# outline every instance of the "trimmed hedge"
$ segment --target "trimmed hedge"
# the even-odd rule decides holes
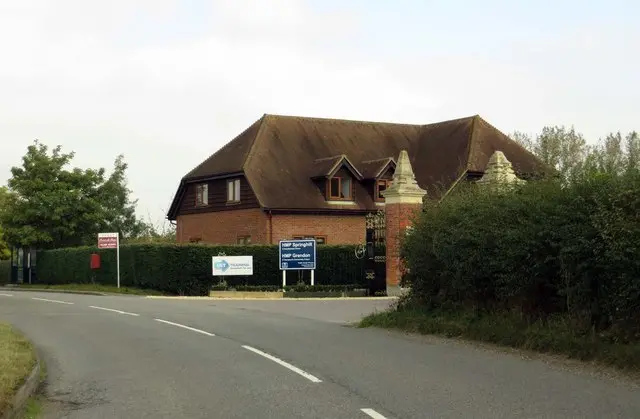
[[[599,175],[567,187],[550,181],[528,183],[511,192],[481,191],[477,185],[470,185],[437,204],[429,204],[415,221],[413,233],[404,240],[402,252],[409,272],[403,279],[412,288],[408,299],[421,307],[436,310],[472,310],[498,313],[506,311],[516,313],[530,323],[562,315],[575,333],[621,343],[640,342],[640,194],[640,173],[623,176]]]
[[[120,274],[121,286],[158,290],[165,293],[180,295],[207,295],[212,286],[223,281],[229,286],[280,286],[282,282],[281,272],[278,265],[278,245],[225,246],[162,244],[157,244],[134,244],[122,245],[120,249]],[[116,251],[112,249],[106,250],[93,247],[79,247],[42,251],[38,253],[38,282],[43,284],[94,283],[108,285],[116,285]],[[356,259],[354,255],[355,246],[335,246],[323,245],[317,247],[318,268],[315,272],[315,283],[325,285],[364,284],[364,271],[363,260]],[[212,257],[222,252],[228,256],[237,255],[252,255],[254,259],[254,276],[212,277]],[[293,285],[299,282],[309,283],[310,272],[306,271],[288,271],[287,276],[287,285]],[[90,256],[93,252],[100,254],[101,268],[95,271],[90,270]]]
[[[11,261],[9,260],[0,260],[0,285],[2,285],[6,284],[10,282],[11,266]]]

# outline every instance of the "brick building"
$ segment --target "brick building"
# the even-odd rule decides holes
[[[365,214],[384,208],[385,202],[382,192],[389,187],[400,151],[406,149],[419,186],[427,191],[427,199],[439,199],[457,182],[478,180],[482,176],[491,155],[500,149],[512,164],[517,175],[525,179],[543,169],[542,164],[530,153],[478,116],[469,117],[426,125],[397,124],[272,115],[264,115],[239,135],[184,176],[175,195],[168,214],[168,220],[176,221],[178,242],[198,242],[215,244],[276,243],[283,239],[315,237],[319,243],[338,244],[357,244],[365,242]]]

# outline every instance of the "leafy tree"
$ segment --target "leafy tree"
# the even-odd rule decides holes
[[[160,226],[156,226],[150,222],[146,224],[147,227],[143,233],[137,237],[128,239],[126,243],[176,243],[176,229],[174,225],[166,223]]]
[[[517,131],[512,134],[511,138],[533,153],[544,162],[556,168],[560,173],[565,181],[572,182],[598,173],[615,174],[622,174],[640,170],[640,137],[637,132],[632,132],[624,136],[620,132],[608,134],[605,138],[590,146],[581,134],[575,131],[573,127],[569,128],[558,126],[549,126],[543,128],[540,134],[533,138],[529,135]]]
[[[137,200],[132,201],[130,197],[131,191],[127,188],[126,173],[128,166],[124,161],[124,156],[120,155],[115,159],[113,171],[107,180],[98,187],[98,193],[105,211],[104,227],[109,228],[115,232],[120,232],[124,239],[138,237],[147,233],[153,226],[137,219],[135,212],[137,203]]]
[[[12,244],[42,248],[66,247],[95,243],[97,233],[103,231],[119,232],[125,238],[139,234],[145,228],[143,223],[136,219],[134,212],[136,202],[130,200],[130,192],[127,188],[125,174],[127,167],[121,155],[116,159],[113,173],[105,179],[105,169],[93,169],[67,168],[74,157],[74,153],[63,153],[60,146],[53,148],[50,154],[48,147],[36,140],[28,149],[22,160],[22,166],[11,168],[12,177],[8,181],[9,192],[3,212],[0,216],[0,223],[4,226],[6,240]]]
[[[595,171],[600,173],[619,174],[628,173],[640,170],[640,138],[637,132],[633,131],[624,136],[619,132],[610,134],[602,140],[599,143],[592,151],[592,158]]]
[[[625,139],[626,151],[627,156],[626,163],[626,172],[635,172],[640,171],[640,135],[635,131],[628,133]]]
[[[545,163],[555,168],[560,174],[565,181],[570,181],[583,172],[584,168],[584,164],[589,154],[590,150],[583,136],[574,129],[574,127],[568,128],[561,126],[547,126],[542,129],[541,133],[537,135],[535,139],[526,134],[519,132],[512,133],[512,138],[533,153]]]
[[[0,260],[5,260],[10,258],[10,250],[8,245],[4,239],[2,225],[0,225]],[[0,218],[2,213],[5,206],[6,199],[9,192],[5,186],[1,186],[0,189]]]

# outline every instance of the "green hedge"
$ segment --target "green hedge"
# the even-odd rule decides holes
[[[564,186],[550,181],[529,183],[511,192],[491,192],[470,184],[438,204],[429,204],[414,222],[415,231],[404,240],[402,250],[409,273],[403,278],[412,288],[409,299],[421,306],[437,309],[467,309],[516,312],[531,322],[557,315],[564,316],[575,331],[619,342],[640,341],[640,190],[640,175],[634,174],[619,177],[599,175],[570,186]]]
[[[222,246],[162,244],[130,244],[120,246],[120,270],[121,286],[151,289],[179,295],[206,295],[211,287],[224,279],[228,286],[281,286],[282,279],[278,264],[278,245]],[[38,253],[38,282],[45,284],[84,283],[96,283],[106,285],[116,285],[116,250],[99,250],[94,247],[73,248],[42,251]],[[318,268],[315,273],[315,284],[331,285],[364,284],[363,260],[356,259],[354,255],[354,246],[332,246],[325,245],[317,247]],[[254,276],[229,276],[222,278],[212,276],[212,257],[217,255],[221,252],[230,255],[252,255],[254,259]],[[301,282],[309,283],[309,271],[289,271],[286,282],[292,285]],[[95,272],[90,269],[90,256],[93,252],[101,255],[101,268]]]
[[[6,284],[10,282],[11,264],[11,260],[0,260],[0,285],[2,285]]]

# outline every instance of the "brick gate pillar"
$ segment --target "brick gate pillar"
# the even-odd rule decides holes
[[[423,201],[426,191],[419,187],[416,181],[407,151],[403,149],[399,155],[391,186],[383,192],[385,200],[386,240],[386,279],[387,295],[391,296],[400,295],[402,291],[399,285],[401,275],[400,270],[400,250],[401,240],[415,213],[421,210]]]

